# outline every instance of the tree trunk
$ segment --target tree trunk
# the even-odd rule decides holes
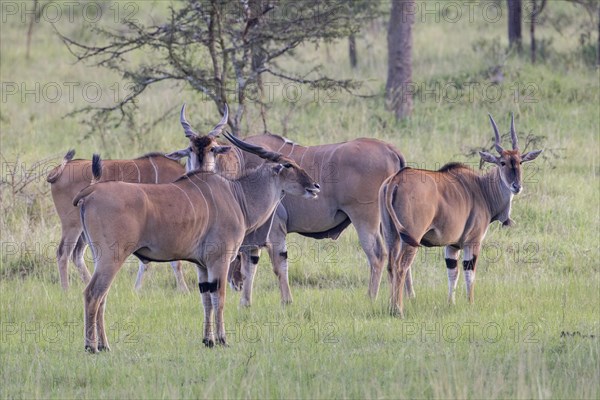
[[[34,24],[38,22],[41,13],[38,0],[34,0],[33,3],[34,14],[31,17],[29,24],[27,33],[26,48],[26,59],[30,59],[30,49],[32,36],[33,32]]]
[[[264,99],[264,86],[260,70],[264,67],[265,57],[259,43],[251,44],[251,76],[255,81],[258,93],[258,101],[260,108],[260,114],[263,125],[263,134],[268,131],[266,119],[267,108]],[[261,29],[262,20],[264,11],[262,0],[251,0],[246,3],[248,7],[246,10],[246,28],[243,36],[252,35],[251,30],[257,30]]]
[[[522,0],[507,0],[508,12],[508,33],[509,47],[512,48],[514,47],[520,53],[522,49]]]
[[[530,45],[531,63],[535,65],[536,59],[536,51],[535,28],[535,22],[537,11],[537,2],[536,0],[532,0],[532,9],[530,25]]]
[[[352,34],[348,37],[349,47],[349,53],[350,65],[354,70],[357,66],[357,58],[356,43],[356,39],[354,34]]]
[[[534,65],[536,63],[537,53],[537,49],[535,35],[535,25],[537,24],[538,18],[540,14],[543,10],[546,4],[547,0],[542,0],[538,8],[537,0],[532,0],[532,8],[530,26],[530,36],[531,44],[530,42],[531,57],[531,61]]]
[[[386,96],[388,107],[395,113],[396,119],[403,119],[407,117],[411,114],[413,106],[412,93],[412,25],[414,24],[415,6],[414,0],[392,0],[391,12],[388,29],[388,74],[386,88]]]

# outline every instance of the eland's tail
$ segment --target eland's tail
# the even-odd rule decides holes
[[[75,150],[74,149],[70,149],[65,155],[62,160],[61,164],[53,169],[48,175],[46,179],[48,183],[52,183],[56,182],[63,172],[68,162],[72,160],[74,156],[75,152]]]
[[[389,219],[398,234],[404,242],[414,247],[420,247],[419,242],[412,237],[406,229],[400,222],[397,216],[394,206],[397,196],[398,187],[393,178],[387,181],[383,189],[384,203],[385,209],[382,209],[382,214],[386,214],[385,217]]]
[[[78,206],[80,201],[87,196],[92,193],[95,189],[95,184],[101,179],[102,173],[102,164],[101,159],[99,154],[94,154],[92,160],[92,171],[93,177],[90,185],[83,189],[77,194],[73,200],[73,205]]]

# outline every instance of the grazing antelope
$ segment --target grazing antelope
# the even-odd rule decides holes
[[[53,201],[61,222],[62,232],[61,239],[57,252],[58,267],[61,285],[66,290],[69,286],[67,269],[69,257],[78,269],[81,278],[86,285],[91,277],[84,261],[84,254],[86,243],[82,234],[82,229],[78,210],[72,204],[72,199],[84,188],[90,184],[92,163],[88,160],[72,159],[76,151],[70,150],[64,157],[61,164],[52,170],[46,179],[51,185]],[[227,113],[223,118],[207,136],[198,140],[202,145],[168,154],[156,153],[150,153],[132,160],[103,160],[103,168],[102,181],[113,180],[141,183],[167,183],[175,180],[185,173],[185,168],[177,161],[184,157],[188,157],[187,163],[188,169],[207,163],[214,162],[214,156],[227,150],[230,146],[219,146],[215,139],[226,124]],[[182,265],[180,261],[171,262],[176,278],[178,290],[188,292],[182,271]],[[135,288],[141,289],[143,271],[147,270],[148,264],[140,263]]]
[[[448,302],[454,303],[456,286],[459,273],[457,262],[460,250],[464,250],[463,263],[468,301],[473,304],[476,265],[482,241],[491,222],[499,221],[505,225],[511,225],[510,213],[513,196],[522,191],[522,163],[534,160],[542,151],[538,150],[520,154],[513,116],[511,122],[512,151],[501,148],[499,130],[490,114],[489,118],[495,135],[495,147],[500,156],[480,151],[481,160],[497,165],[484,175],[479,175],[462,163],[450,163],[436,171],[406,168],[385,180],[380,191],[380,205],[384,235],[389,254],[389,271],[391,286],[391,312],[403,315],[402,288],[418,247],[445,246],[445,256],[448,275]]]
[[[191,172],[169,184],[138,184],[112,181],[92,184],[77,195],[73,201],[79,208],[83,230],[88,242],[93,244],[95,270],[84,293],[85,347],[90,352],[109,349],[105,329],[104,314],[108,290],[116,274],[128,256],[134,254],[143,262],[155,261],[186,260],[196,263],[204,313],[203,343],[210,348],[215,344],[212,320],[214,311],[217,344],[227,344],[223,316],[226,282],[229,265],[235,257],[246,234],[264,223],[274,211],[283,193],[312,198],[317,196],[319,185],[291,159],[279,153],[269,151],[227,135],[227,139],[240,148],[269,161],[232,181],[212,172],[202,171]],[[93,165],[94,178],[99,179],[101,170],[99,158],[95,157]]]
[[[285,197],[273,217],[263,226],[247,237],[243,244],[241,258],[237,259],[232,267],[229,282],[234,289],[242,290],[241,305],[251,305],[253,280],[255,276],[261,248],[266,247],[275,273],[278,278],[282,302],[287,303],[293,302],[289,286],[286,235],[293,232],[316,239],[330,238],[335,240],[352,223],[356,229],[360,243],[367,257],[370,272],[369,295],[372,299],[376,298],[387,253],[381,236],[378,197],[379,187],[384,180],[405,166],[404,156],[391,145],[375,139],[361,138],[342,143],[305,147],[277,135],[267,134],[248,137],[246,141],[286,155],[312,174],[322,184],[321,193],[316,201],[304,202],[292,197]],[[407,291],[412,294],[412,288],[407,280]]]

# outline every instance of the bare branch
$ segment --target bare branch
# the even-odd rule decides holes
[[[257,84],[260,95],[263,74],[268,73],[281,79],[313,87],[344,90],[350,93],[361,85],[349,79],[340,79],[324,76],[317,65],[302,77],[277,67],[276,61],[303,43],[318,43],[344,37],[360,28],[361,23],[375,16],[377,7],[367,0],[348,1],[340,0],[323,3],[317,0],[283,0],[277,3],[249,2],[235,2],[186,0],[171,6],[168,22],[146,26],[139,22],[125,21],[121,30],[113,31],[100,27],[91,27],[100,44],[84,43],[63,34],[53,25],[55,32],[78,62],[86,62],[115,71],[134,84],[133,93],[109,106],[89,106],[73,111],[69,116],[91,113],[91,129],[103,129],[99,126],[110,122],[116,128],[123,123],[134,124],[134,119],[129,114],[135,110],[135,100],[145,92],[146,88],[163,81],[182,82],[212,100],[221,113],[232,89],[235,90],[238,107],[229,117],[229,124],[235,134],[239,132],[247,104],[246,91],[250,84]],[[151,65],[135,66],[128,62],[128,56],[141,51],[150,51],[157,56]],[[256,102],[261,108],[261,116],[266,130],[266,106],[260,99]],[[288,4],[293,4],[296,13],[282,12]]]

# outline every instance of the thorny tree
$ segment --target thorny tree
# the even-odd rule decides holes
[[[326,1],[314,0],[282,0],[271,2],[264,0],[189,0],[172,5],[168,22],[146,26],[135,20],[123,21],[124,29],[115,31],[97,26],[93,28],[105,44],[82,43],[59,33],[60,37],[79,61],[85,61],[117,71],[134,84],[131,94],[114,105],[107,107],[88,106],[75,112],[92,113],[91,126],[102,126],[110,121],[117,126],[126,121],[132,124],[132,112],[135,107],[135,99],[153,84],[165,81],[183,82],[213,101],[222,115],[226,101],[233,110],[228,122],[235,134],[239,134],[244,113],[251,100],[259,106],[266,131],[265,104],[262,100],[263,83],[266,76],[303,85],[309,85],[314,89],[335,89],[351,91],[358,87],[358,82],[331,78],[321,74],[318,65],[309,67],[300,73],[287,72],[278,62],[285,55],[291,55],[298,46],[304,43],[315,44],[344,37],[356,32],[364,21],[374,17],[377,2],[345,0]],[[134,66],[127,62],[127,55],[150,50],[155,55],[153,64]]]

